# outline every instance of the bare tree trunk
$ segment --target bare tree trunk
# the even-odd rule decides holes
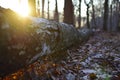
[[[55,0],[56,4],[55,2],[55,7],[54,20],[58,22],[59,22],[59,16],[58,9],[57,0]]]
[[[44,1],[46,0],[42,0],[42,18],[44,18]]]
[[[79,29],[81,26],[81,0],[79,0],[79,13],[78,24]]]
[[[93,23],[94,23],[93,27],[96,28],[96,27],[95,14],[94,4],[93,0],[91,0],[92,8],[92,13]]]
[[[63,22],[74,25],[74,7],[72,1],[73,0],[65,0],[64,5],[64,18]]]
[[[40,4],[39,0],[37,2],[38,7],[37,5],[37,13],[38,15],[36,16],[40,17]]]
[[[110,6],[110,29],[108,30],[112,31],[112,15],[113,17],[112,8],[112,3]]]
[[[31,10],[30,13],[31,16],[37,16],[36,9],[36,0],[28,0],[29,6]]]
[[[89,5],[87,5],[87,27],[90,28],[89,17]]]
[[[118,0],[117,1],[116,6],[117,10],[116,8],[117,19],[117,23],[116,21],[117,26],[116,31],[118,31],[120,22],[120,10],[119,12],[120,8],[119,5],[120,7],[120,1]]]
[[[49,10],[49,5],[50,1],[48,0],[48,19],[50,19]]]
[[[104,5],[104,21],[103,26],[103,30],[107,31],[108,25],[107,21],[108,23],[108,15],[109,7],[108,6],[109,2],[108,4],[109,0],[105,0]]]
[[[113,12],[113,16],[112,23],[113,21],[112,31],[118,31],[119,27],[120,17],[119,19],[120,15],[119,9],[120,7],[119,8],[120,1],[118,0],[113,0],[112,4],[114,5],[113,9],[114,11]]]
[[[86,0],[84,0],[85,5],[86,3],[87,9],[86,13],[87,15],[87,27],[90,28],[89,18],[89,14],[90,2],[88,3],[87,4]]]

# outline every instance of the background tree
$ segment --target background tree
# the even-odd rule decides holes
[[[92,27],[96,28],[94,27],[96,27],[95,15],[94,2],[93,1],[95,0],[91,0],[92,10],[92,17],[93,23]]]
[[[92,2],[91,0],[91,14],[92,12],[91,17],[92,19],[90,24],[91,24],[93,25],[90,25],[94,27],[94,25],[96,29],[97,28],[102,29],[103,27],[103,19],[104,13],[103,15],[104,11],[104,7],[103,3],[104,5],[104,0],[96,0],[98,1],[94,0],[93,1],[93,4]],[[95,16],[95,21],[94,18],[94,14]],[[94,6],[94,11],[93,9]],[[92,7],[92,3],[93,5]],[[95,1],[96,1],[96,2],[95,3]]]
[[[40,1],[38,0],[37,3],[37,16],[40,17]]]
[[[64,5],[64,18],[63,22],[70,24],[73,24],[74,26],[74,7],[72,1],[73,0],[65,0]]]
[[[111,20],[112,24],[112,27],[111,25],[112,31],[118,31],[116,30],[120,29],[119,25],[120,21],[120,17],[119,19],[120,15],[120,1],[118,0],[112,0],[112,5],[111,3],[112,7],[112,20],[111,18],[112,22]]]
[[[57,0],[55,0],[55,11],[54,16],[54,20],[59,22],[59,16],[58,9]]]
[[[113,26],[112,21],[113,12],[112,7],[112,3],[110,6],[110,29],[108,30],[112,31],[112,24]]]
[[[37,16],[36,9],[36,0],[28,0],[28,3],[31,10],[30,13],[31,16]]]
[[[45,0],[42,0],[42,16],[44,19],[44,6]]]
[[[78,24],[79,29],[81,26],[81,0],[79,0],[79,13]]]
[[[87,12],[86,10],[87,18],[87,27],[90,28],[89,17],[89,10],[91,1],[90,3],[90,1],[88,2],[85,0],[84,1],[84,2],[87,7]]]
[[[103,3],[104,5],[104,0],[98,0],[98,5],[95,6],[99,6],[99,11],[101,16],[105,15],[104,14],[104,7]]]
[[[48,0],[48,12],[47,16],[48,14],[47,18],[50,19],[49,10],[49,5],[50,1]]]
[[[103,26],[103,30],[107,31],[108,23],[107,25],[108,17],[109,5],[108,6],[109,2],[108,4],[109,0],[105,0],[104,5],[104,21]]]

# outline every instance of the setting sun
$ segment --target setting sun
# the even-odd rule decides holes
[[[28,16],[29,14],[28,0],[0,0],[0,6],[7,8],[9,8],[13,10],[22,16]]]
[[[20,15],[24,16],[28,16],[29,12],[28,1],[26,0],[21,0],[19,4],[19,9],[15,9],[17,13],[18,12]]]

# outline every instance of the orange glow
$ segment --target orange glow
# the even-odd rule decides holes
[[[7,8],[9,8],[13,10],[22,16],[28,16],[29,14],[28,0],[0,0],[0,6]]]
[[[21,2],[19,4],[19,8],[14,10],[16,10],[16,13],[17,11],[20,15],[24,16],[28,16],[29,15],[29,11],[28,2],[27,0],[21,0]]]

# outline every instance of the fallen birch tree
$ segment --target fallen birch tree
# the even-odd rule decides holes
[[[18,16],[19,15],[15,13],[10,10],[8,10],[0,8],[0,77],[3,77],[16,71],[34,62],[40,58],[41,57],[45,55],[55,54],[56,52],[67,49],[69,47],[75,44],[80,43],[86,39],[90,36],[91,32],[90,30],[86,29],[77,30],[76,28],[71,25],[70,25],[63,23],[59,23],[54,21],[50,21],[45,19],[40,18],[30,17],[25,18]]]

